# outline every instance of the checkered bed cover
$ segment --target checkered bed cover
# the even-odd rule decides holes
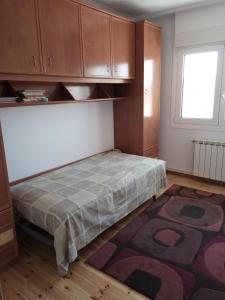
[[[48,173],[12,187],[11,192],[14,206],[16,213],[54,236],[54,244],[58,269],[60,274],[64,275],[68,272],[69,264],[77,258],[77,251],[84,247],[105,230],[127,215],[158,192],[161,187],[165,187],[166,183],[166,167],[164,161],[140,156],[126,154],[115,151],[111,151],[107,153],[96,155],[92,157]]]

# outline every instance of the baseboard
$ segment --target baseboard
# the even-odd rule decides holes
[[[225,185],[225,183],[224,182],[211,179],[206,178],[193,175],[189,173],[187,173],[180,171],[174,170],[167,168],[167,173],[178,176],[189,178],[196,180],[202,181],[204,182],[216,184],[221,185]]]
[[[186,176],[191,175],[192,175],[192,172],[190,171],[186,171],[178,169],[168,168],[167,166],[167,171],[172,173],[183,174],[188,175]]]
[[[183,176],[192,178],[194,176],[189,172],[184,171],[168,168],[167,169],[167,173],[179,176]]]

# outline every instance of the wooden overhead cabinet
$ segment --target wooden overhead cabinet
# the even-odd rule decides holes
[[[25,78],[30,81],[37,80],[37,76],[31,75],[38,75],[41,80],[47,81],[48,75],[52,82],[55,76],[61,76],[63,82],[65,77],[72,78],[88,78],[111,79],[113,84],[113,78],[124,80],[134,78],[135,74],[135,23],[88,6],[68,0],[0,0],[0,28],[1,42],[0,53],[1,57],[0,62],[0,75],[7,74],[7,80],[11,79],[9,75],[14,74],[11,80],[25,80]]]
[[[110,37],[110,16],[97,10],[86,7],[82,7],[81,11],[82,29],[83,52],[84,68],[84,77],[102,77],[107,78],[112,77],[111,70],[111,60]]]
[[[35,0],[1,0],[0,3],[0,52],[0,73],[6,73],[29,74],[40,72],[40,54],[38,40],[38,32],[36,14]]]
[[[68,0],[39,0],[38,2],[40,26],[43,58],[43,69],[44,73],[52,75],[71,76],[82,77],[81,41],[80,30],[80,5]]]
[[[118,18],[112,16],[112,60],[113,74],[113,78],[135,78],[135,24],[131,22]]]
[[[160,45],[161,41],[161,28],[147,21],[141,21],[136,24],[136,78],[130,86],[128,94],[128,99],[122,102],[114,102],[114,117],[115,147],[121,149],[123,152],[151,157],[158,157],[159,139],[160,104],[160,79],[161,57]]]
[[[120,18],[116,18],[91,8],[86,7],[82,7],[81,13],[82,23],[83,56],[84,62],[84,73],[85,77],[97,77],[108,78],[110,77],[127,79],[134,78],[135,74],[135,24]]]

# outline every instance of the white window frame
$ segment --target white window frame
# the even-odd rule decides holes
[[[199,46],[197,48],[196,46],[181,48],[177,48],[175,52],[174,59],[174,70],[173,85],[172,118],[172,124],[175,126],[187,128],[195,126],[219,126],[219,121],[221,121],[223,115],[222,110],[225,114],[225,102],[221,105],[221,90],[222,82],[221,80],[223,72],[223,64],[225,61],[224,44],[215,44],[211,45]],[[218,51],[218,55],[217,74],[215,91],[213,119],[211,119],[182,118],[181,114],[182,112],[182,100],[183,80],[184,58],[186,54],[194,53],[209,52],[214,51]],[[225,126],[225,120],[224,123]]]
[[[220,104],[219,121],[219,125],[224,126],[225,126],[225,47],[224,45],[224,50],[223,67],[222,81],[221,88],[221,99]]]

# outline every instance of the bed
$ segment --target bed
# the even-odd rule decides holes
[[[101,233],[158,193],[161,187],[166,187],[166,169],[164,161],[114,151],[106,152],[45,174],[16,185],[11,188],[13,203],[16,214],[49,233],[54,237],[54,245],[58,270],[61,275],[67,274],[70,263],[76,260],[79,250],[83,248]]]

